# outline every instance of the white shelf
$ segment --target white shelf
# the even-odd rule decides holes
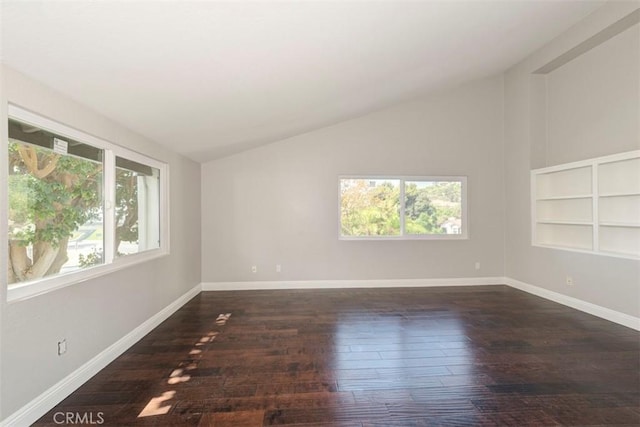
[[[536,204],[536,217],[538,222],[566,223],[589,224],[593,222],[593,216],[592,197],[587,198],[559,198],[548,200],[538,200]]]
[[[601,224],[640,224],[640,195],[630,195],[628,196],[624,196],[608,198],[602,198],[598,200],[598,219]]]
[[[571,251],[575,251],[585,253],[594,253],[594,252],[590,246],[581,247],[579,246],[570,246],[566,245],[561,247],[558,246],[553,244],[543,243],[537,243],[532,246],[554,249],[559,249]]]
[[[570,223],[536,223],[536,242],[543,245],[556,246],[570,248],[577,248],[587,250],[593,250],[593,227],[591,223],[580,224]]]
[[[640,223],[625,223],[619,222],[621,223],[611,222],[601,222],[598,224],[602,227],[610,227],[631,228],[640,228]]]
[[[632,158],[622,159],[609,162],[600,162],[599,169],[598,192],[604,194],[636,193],[640,193],[640,157]]]
[[[537,183],[535,190],[536,198],[540,199],[557,198],[565,198],[569,197],[582,196],[593,193],[592,183],[590,178],[592,175],[592,166],[582,166],[584,167],[571,168],[560,170],[546,171],[538,174],[536,179]]]
[[[637,260],[640,259],[640,255],[634,254],[636,253],[617,252],[609,251],[601,249],[601,250],[597,252],[593,252],[596,253],[606,255],[619,258],[624,258]]]
[[[589,226],[593,225],[593,222],[589,221],[574,221],[552,220],[538,220],[537,223],[540,224],[546,224],[567,225],[574,225],[585,226],[583,225]]]
[[[618,258],[622,258],[636,260],[640,259],[640,255],[634,255],[627,254],[620,252],[619,253],[613,252],[608,252],[604,250],[595,251],[591,249],[587,249],[576,247],[561,247],[554,245],[550,245],[537,243],[533,243],[532,246],[541,248],[559,250],[563,251],[590,254],[594,254]]]
[[[604,198],[612,198],[623,197],[636,196],[640,196],[640,192],[623,192],[621,193],[614,193],[604,194],[600,193],[597,197]]]
[[[547,197],[539,198],[535,199],[538,201],[547,201],[564,200],[585,199],[590,199],[594,196],[591,194],[586,194],[582,195],[562,196]]]
[[[598,250],[614,254],[635,255],[640,257],[640,227],[600,227],[599,245]]]
[[[537,246],[627,258],[640,258],[640,150],[624,153],[539,169],[531,171],[532,223],[532,245]]]

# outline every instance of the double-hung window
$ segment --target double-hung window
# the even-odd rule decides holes
[[[357,177],[344,176],[339,178],[340,210],[340,239],[464,239],[468,237],[466,189],[466,177],[381,177],[377,176]]]
[[[166,164],[31,113],[15,106],[9,106],[8,141],[5,147],[8,158],[7,193],[7,229],[8,249],[7,266],[8,300],[17,299],[41,293],[131,264],[168,253],[168,224],[166,200],[167,175],[168,169]]]

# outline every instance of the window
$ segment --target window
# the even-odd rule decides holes
[[[39,293],[118,268],[123,265],[167,253],[166,231],[168,227],[164,194],[167,168],[164,164],[10,105],[9,138],[5,149],[8,156],[7,196],[8,208],[8,271],[7,280],[10,300]]]
[[[9,131],[8,154],[9,158],[8,193],[9,284],[29,281],[57,273],[74,271],[82,267],[83,257],[91,251],[103,252],[102,231],[103,227],[102,216],[103,151],[67,138],[63,143],[59,136],[30,125],[9,119]],[[67,148],[62,151],[62,144],[67,144]],[[95,263],[102,263],[101,259]]]
[[[116,200],[115,211],[116,219],[115,240],[116,256],[126,255],[160,247],[160,232],[159,215],[160,203],[159,199],[160,193],[160,173],[159,169],[122,158],[116,156]]]
[[[466,177],[421,177],[417,178],[375,177],[340,177],[340,238],[345,239],[455,239],[466,238],[468,234],[466,222]]]

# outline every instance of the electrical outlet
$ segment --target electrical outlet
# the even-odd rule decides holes
[[[282,271],[281,266],[280,264],[277,264],[275,268],[276,272],[279,273]]]
[[[64,340],[58,342],[58,355],[62,355],[66,353],[67,350],[66,339],[62,339]]]
[[[475,269],[478,270],[479,270],[481,266],[480,262],[476,262],[475,265]]]
[[[257,266],[255,265],[254,264],[251,268],[252,273],[257,273]]]
[[[573,278],[570,276],[566,276],[566,285],[569,286],[573,286],[574,284]]]

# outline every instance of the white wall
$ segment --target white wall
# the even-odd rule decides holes
[[[1,280],[0,283],[0,421],[5,418],[4,405],[1,386],[4,382],[3,372],[4,360],[4,350],[2,328],[6,323],[5,302],[6,300],[7,288]],[[7,110],[6,102],[1,101],[5,99],[4,74],[4,68],[0,65],[0,102],[0,129],[0,133],[3,137],[8,134],[8,124],[5,119]],[[4,271],[8,271],[8,256],[7,251],[0,251],[0,276],[5,275]],[[0,189],[8,188],[7,177],[7,172],[2,172],[2,168],[0,164]],[[0,224],[8,224],[8,213],[6,209],[0,209]],[[3,192],[0,196],[6,199],[7,195]],[[3,269],[7,266],[7,270]]]
[[[546,145],[546,166],[586,159],[636,149],[640,144],[640,24],[634,26],[617,35],[548,74],[546,80],[548,139]],[[531,144],[543,144],[543,141],[532,140]]]
[[[503,275],[503,183],[502,162],[503,79],[499,76],[475,82],[429,97],[205,164],[202,169],[203,247],[203,282],[451,278]],[[462,241],[338,241],[338,177],[342,174],[387,175],[468,175],[470,239]],[[282,264],[282,273],[275,273],[275,264]],[[258,274],[251,273],[251,265],[258,265]],[[474,269],[475,261],[482,263],[479,272]]]
[[[616,2],[607,4],[541,50],[531,55],[505,74],[505,175],[507,220],[506,225],[506,276],[536,286],[576,298],[636,317],[640,317],[640,261],[564,251],[531,246],[529,169],[531,165],[538,167],[640,148],[639,119],[639,75],[638,25],[631,28],[578,57],[547,75],[547,116],[550,120],[545,125],[536,114],[540,112],[540,80],[531,73],[616,22],[638,7],[636,2]],[[574,278],[574,287],[566,286],[565,279],[568,274]],[[547,134],[548,140],[540,136]]]
[[[1,275],[2,303],[1,350],[1,378],[0,399],[2,403],[0,419],[5,418],[26,404],[200,283],[200,165],[171,152],[125,129],[59,94],[4,66],[3,75],[2,109],[0,119],[2,133],[6,139],[6,111],[4,107],[8,101],[68,125],[168,163],[170,170],[170,183],[171,255],[126,268],[117,272],[22,301],[6,303],[6,273]],[[68,352],[61,357],[57,355],[57,340],[67,338]],[[2,254],[5,260],[1,265],[6,268],[6,255]],[[1,217],[6,221],[5,211]]]

